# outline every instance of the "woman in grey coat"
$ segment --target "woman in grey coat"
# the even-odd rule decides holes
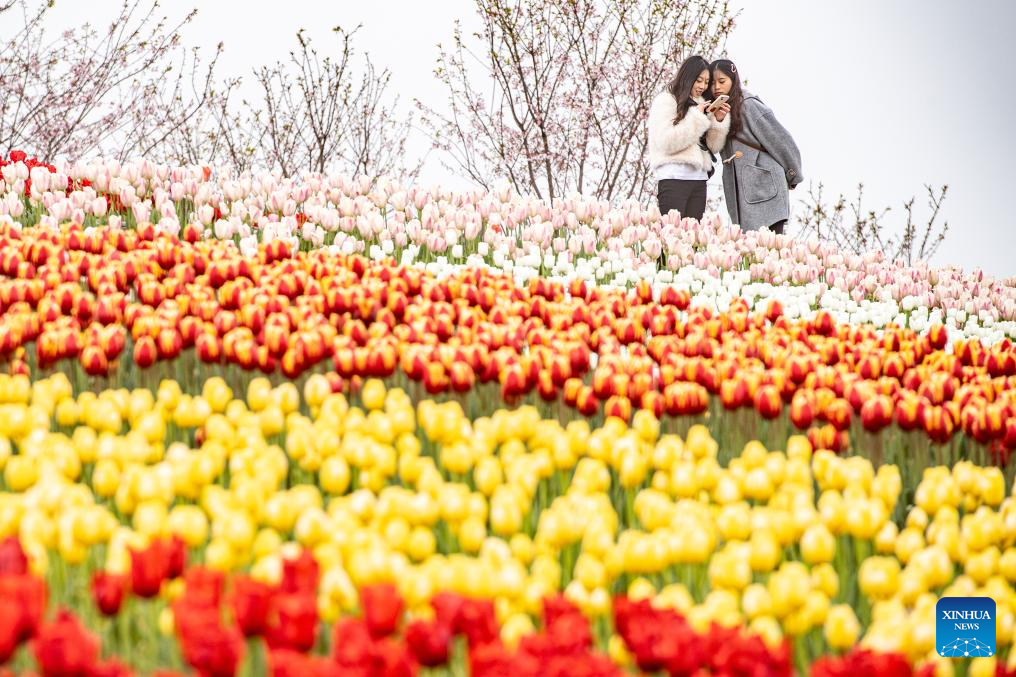
[[[732,222],[741,226],[742,230],[755,230],[765,227],[782,234],[790,213],[789,190],[793,190],[803,179],[800,152],[789,132],[778,122],[772,110],[756,96],[742,89],[736,66],[730,60],[720,59],[711,64],[713,96],[728,95],[731,112],[730,128],[722,153],[724,162],[723,185],[728,211]]]

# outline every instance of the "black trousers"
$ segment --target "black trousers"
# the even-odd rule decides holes
[[[780,235],[784,234],[784,230],[787,220],[785,219],[769,226],[769,229],[773,232]]]
[[[689,180],[663,179],[658,182],[658,203],[661,214],[666,214],[672,210],[677,210],[683,218],[701,219],[704,215],[707,196],[705,180]]]

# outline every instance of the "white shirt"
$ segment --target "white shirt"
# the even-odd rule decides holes
[[[689,164],[683,163],[672,162],[660,165],[655,170],[655,174],[657,181],[670,179],[683,180],[700,180],[704,181],[708,179],[707,172]]]

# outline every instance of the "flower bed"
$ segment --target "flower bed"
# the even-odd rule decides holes
[[[3,422],[24,421],[2,453],[4,489],[0,506],[0,612],[22,620],[1,626],[0,643],[22,668],[32,664],[25,638],[46,675],[48,655],[93,664],[101,646],[137,670],[192,667],[202,674],[262,674],[269,663],[279,675],[318,664],[362,668],[365,674],[413,674],[417,665],[467,662],[478,675],[568,667],[583,663],[593,675],[632,667],[678,675],[701,669],[726,674],[782,674],[858,644],[878,653],[874,663],[934,670],[934,605],[940,595],[984,595],[996,599],[1000,657],[1012,643],[1016,556],[1011,529],[1014,501],[999,470],[965,463],[929,468],[916,488],[911,509],[900,503],[905,481],[896,467],[814,450],[804,436],[790,437],[781,452],[751,441],[723,467],[719,443],[700,425],[681,436],[663,433],[651,412],[638,412],[630,426],[613,417],[600,428],[545,419],[531,406],[470,420],[456,403],[412,402],[407,394],[372,380],[364,385],[362,410],[337,393],[254,382],[244,399],[236,399],[221,379],[210,380],[191,401],[169,380],[154,392],[143,390],[73,394],[66,379],[53,376],[18,394],[29,399],[2,408]],[[69,401],[89,408],[77,424],[59,420]],[[837,661],[816,662],[816,674],[830,674]],[[47,606],[73,610],[48,619]]]
[[[947,352],[948,333],[941,325],[920,336],[908,329],[837,326],[826,312],[809,321],[788,319],[775,301],[761,314],[736,301],[726,314],[690,307],[690,294],[669,286],[656,300],[645,282],[629,292],[592,287],[577,279],[567,287],[538,278],[521,287],[510,278],[472,269],[439,279],[415,269],[319,251],[291,253],[280,240],[261,247],[256,259],[242,257],[230,243],[178,241],[147,226],[135,232],[94,229],[0,231],[0,270],[14,278],[0,281],[0,348],[10,371],[39,377],[58,372],[68,374],[76,390],[144,386],[154,389],[161,378],[173,378],[191,395],[211,376],[222,373],[233,390],[244,391],[258,371],[302,384],[314,373],[321,388],[356,392],[363,378],[380,377],[415,394],[458,398],[472,417],[489,414],[505,404],[532,403],[548,415],[630,419],[634,409],[645,408],[682,430],[691,422],[705,421],[728,448],[737,448],[755,436],[777,444],[795,429],[807,431],[816,447],[866,454],[877,462],[896,461],[916,478],[927,464],[962,458],[1001,465],[1011,473],[1010,452],[1016,445],[1015,405],[1016,351],[1007,340],[986,349],[977,341],[958,341]]]
[[[958,664],[970,674],[1011,674],[1016,563],[1012,449],[1016,449],[1016,292],[1009,281],[847,255],[766,233],[743,234],[715,219],[681,223],[632,206],[616,209],[573,198],[549,206],[509,194],[429,192],[330,176],[233,178],[207,169],[135,164],[44,165],[20,155],[0,165],[0,437],[0,667],[49,675],[306,675],[518,674],[933,675],[952,669],[934,651],[934,603],[942,595],[987,595],[996,600],[999,656]]]
[[[694,292],[694,303],[723,312],[734,298],[747,298],[754,309],[778,299],[790,317],[809,317],[826,309],[838,323],[898,324],[923,333],[932,325],[945,324],[954,338],[973,337],[990,344],[1016,336],[1016,279],[1001,280],[952,268],[933,269],[921,262],[911,267],[885,260],[877,253],[862,256],[841,252],[816,241],[804,243],[765,232],[742,233],[713,214],[699,223],[659,216],[658,210],[631,204],[616,208],[576,196],[549,204],[504,190],[494,193],[429,190],[382,181],[375,185],[337,175],[308,175],[296,180],[269,175],[233,177],[227,169],[164,166],[151,163],[88,163],[48,165],[19,154],[16,162],[0,160],[0,222],[53,227],[71,221],[88,227],[98,225],[132,229],[145,222],[155,222],[160,230],[184,238],[216,238],[234,241],[245,256],[253,256],[259,242],[282,240],[299,249],[326,247],[337,253],[366,255],[375,260],[387,257],[444,275],[459,265],[488,266],[514,276],[522,284],[537,276],[568,282],[577,278],[593,284],[629,287],[644,280],[656,289],[671,285]]]

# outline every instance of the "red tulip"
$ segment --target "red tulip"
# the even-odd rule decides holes
[[[150,367],[156,360],[158,356],[158,350],[153,338],[149,336],[141,336],[135,342],[133,352],[133,358],[136,365],[142,368]]]
[[[395,632],[399,625],[404,607],[404,603],[396,588],[390,584],[380,584],[376,585],[365,586],[360,590],[361,602],[368,629],[374,638],[379,638],[387,636]]]
[[[769,322],[774,323],[780,318],[784,316],[784,309],[782,303],[775,299],[769,301],[766,307],[765,317]]]
[[[851,424],[853,414],[850,404],[844,399],[837,398],[827,405],[823,413],[823,417],[839,431],[848,430]]]
[[[934,406],[927,406],[922,410],[921,423],[929,437],[936,443],[942,444],[948,441],[952,436],[955,427],[955,423],[952,417],[944,407]]]
[[[272,602],[272,616],[266,635],[269,646],[273,648],[287,648],[304,652],[310,651],[316,642],[317,636],[318,615],[316,598],[313,594],[281,593],[274,596]]]
[[[115,574],[104,571],[99,571],[94,574],[92,581],[92,592],[97,607],[104,616],[115,616],[119,611],[129,585],[129,581],[127,575]]]
[[[243,636],[236,627],[223,627],[218,608],[189,607],[185,605],[174,605],[174,616],[177,626],[183,658],[203,677],[234,677],[243,655],[245,646]]]
[[[469,392],[472,388],[475,382],[475,375],[470,365],[465,362],[456,362],[451,366],[450,373],[450,380],[452,389],[456,392],[462,393]]]
[[[501,391],[504,398],[510,400],[521,395],[526,391],[527,379],[527,374],[521,363],[513,363],[506,366],[500,373]]]
[[[185,585],[185,595],[190,603],[213,607],[217,607],[220,603],[225,576],[223,572],[214,570],[198,565],[187,569],[184,577]]]
[[[834,451],[838,451],[840,441],[836,428],[830,424],[817,427],[813,427],[808,430],[808,437],[812,447],[816,450],[825,449]]]
[[[754,398],[754,407],[763,418],[770,420],[777,418],[782,413],[782,399],[779,391],[774,385],[762,385],[756,391]]]
[[[471,648],[497,640],[498,635],[498,628],[493,601],[488,599],[480,599],[466,598],[459,609],[455,624],[451,627],[457,633],[464,633]]]
[[[415,658],[423,667],[434,667],[445,665],[448,661],[452,634],[449,627],[439,621],[422,621],[418,620],[410,623],[406,630],[405,637],[406,644]]]
[[[440,592],[431,597],[430,604],[435,613],[435,621],[446,626],[455,634],[458,630],[460,613],[466,602],[466,598],[456,593],[444,592]]]
[[[816,408],[815,398],[809,391],[798,391],[792,400],[790,410],[790,419],[794,426],[800,430],[805,430],[809,428],[814,420]]]
[[[345,671],[333,661],[326,657],[311,656],[288,649],[279,649],[268,652],[269,673],[274,677],[344,677],[348,674],[355,675],[361,674],[365,677],[369,674],[366,669],[361,673]]]
[[[927,335],[931,347],[935,350],[940,350],[944,349],[947,343],[948,339],[947,331],[945,327],[941,325],[934,325],[929,328]]]
[[[916,396],[908,396],[900,399],[897,403],[895,411],[895,419],[898,426],[905,431],[910,431],[919,426],[921,422],[923,409],[922,400]]]
[[[723,407],[728,410],[735,410],[747,404],[749,397],[747,386],[743,379],[738,378],[720,381],[720,396]]]
[[[9,536],[0,541],[0,576],[21,576],[28,573],[28,560],[17,536]]]
[[[304,549],[297,558],[287,558],[283,560],[283,574],[279,592],[286,594],[301,594],[311,596],[316,594],[320,571],[319,565],[311,552]]]
[[[893,420],[893,405],[892,401],[889,397],[882,395],[877,395],[866,401],[861,409],[861,419],[863,427],[870,432],[877,432],[888,426]]]
[[[217,336],[208,331],[201,330],[196,336],[194,343],[199,359],[205,363],[216,363],[220,361],[222,354],[222,346]]]
[[[184,242],[185,241],[192,244],[199,242],[202,238],[202,233],[201,228],[196,224],[190,223],[184,228],[183,235]]]
[[[579,390],[576,399],[576,407],[583,416],[589,417],[595,415],[599,408],[599,403],[591,388],[587,386],[582,386]]]
[[[163,581],[167,576],[167,564],[161,542],[157,540],[152,542],[147,548],[140,550],[130,549],[131,567],[131,590],[136,596],[144,598],[153,598],[159,594]]]
[[[413,655],[405,644],[390,638],[383,638],[375,644],[372,665],[374,674],[390,677],[416,677],[417,671],[417,665]]]
[[[22,640],[21,634],[22,610],[16,600],[0,595],[0,665],[6,663],[12,656]]]
[[[631,401],[626,396],[611,396],[604,405],[604,414],[608,417],[615,417],[625,421],[630,420],[632,411]]]
[[[650,390],[643,395],[640,404],[641,408],[646,410],[652,412],[657,419],[661,418],[664,414],[666,410],[665,406],[666,404],[665,396],[661,393],[654,390]]]
[[[886,356],[882,369],[882,373],[886,376],[896,379],[901,379],[906,370],[907,366],[902,356],[897,353],[892,353]]]
[[[16,637],[15,646],[35,634],[41,623],[47,605],[47,591],[45,581],[30,574],[20,575],[0,575],[0,599],[10,602],[11,606],[5,610],[0,606],[0,627],[4,627]]]
[[[63,609],[58,612],[54,621],[41,625],[33,644],[33,651],[43,677],[67,677],[75,675],[89,675],[99,660],[100,642],[96,635],[88,631],[72,613]]]
[[[165,574],[167,579],[172,579],[180,577],[184,572],[187,561],[187,552],[185,543],[178,535],[174,534],[167,538],[163,538],[158,541],[164,555],[165,561]]]
[[[1006,422],[1006,427],[1003,442],[1006,448],[1011,449],[1016,449],[1016,418],[1010,417]]]
[[[160,329],[156,342],[160,359],[172,359],[179,355],[183,347],[183,339],[179,332],[176,328],[167,328]]]
[[[881,677],[910,677],[914,674],[909,662],[906,657],[900,654],[879,654],[866,649],[855,649],[845,656],[839,657],[822,657],[815,661],[811,668],[810,677],[864,677],[868,675],[877,675]]]
[[[666,287],[661,292],[660,303],[664,305],[671,305],[677,307],[678,310],[687,310],[691,302],[691,296],[689,292],[683,289],[679,290],[672,287]]]
[[[80,355],[79,360],[86,373],[91,376],[105,376],[108,372],[109,364],[106,354],[99,345],[89,344],[83,349]]]
[[[825,336],[830,336],[834,334],[836,330],[836,325],[835,320],[830,312],[824,309],[818,311],[811,322],[811,328],[813,333],[819,334]]]
[[[272,587],[246,576],[238,575],[233,578],[232,608],[236,623],[245,636],[250,637],[263,634],[267,628],[273,593]]]
[[[333,632],[334,660],[341,666],[348,669],[366,666],[371,662],[374,651],[374,641],[364,620],[355,618],[341,618],[335,623]]]

